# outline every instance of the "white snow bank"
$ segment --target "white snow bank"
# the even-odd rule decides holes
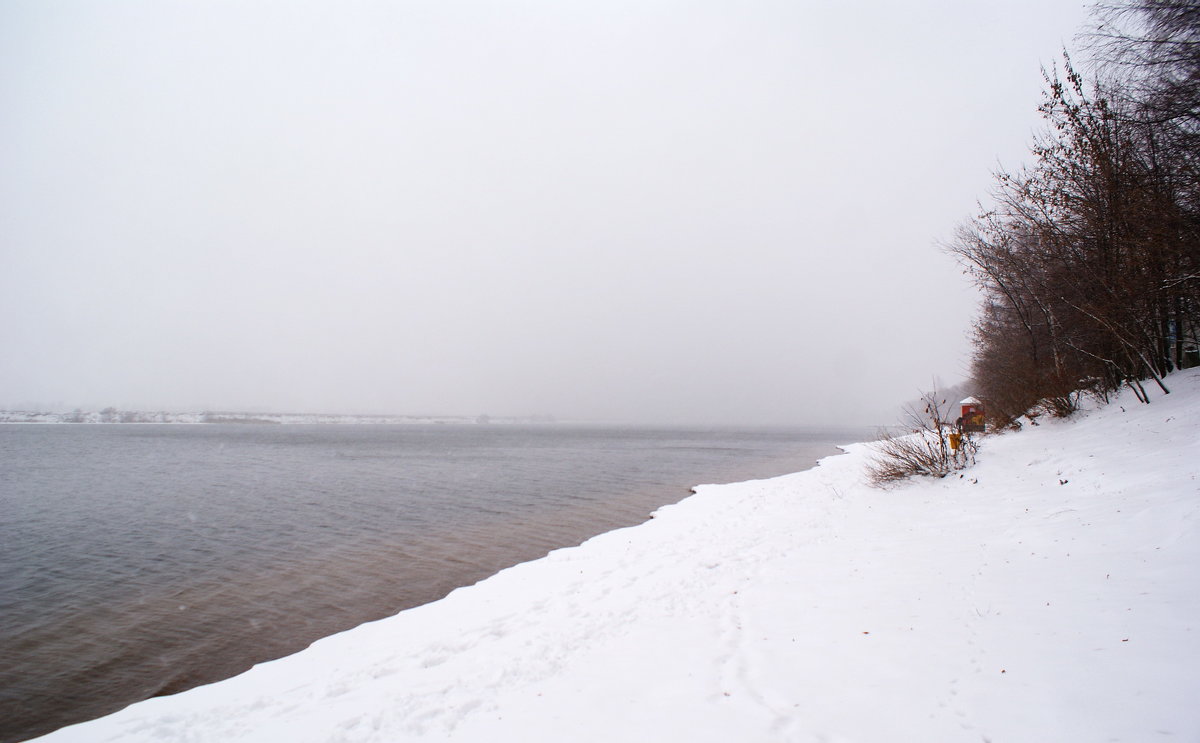
[[[315,643],[311,648],[220,683],[138,704],[106,718],[59,730],[44,741],[460,741],[1088,741],[1200,740],[1200,521],[1200,372],[1173,375],[1174,394],[1143,406],[1125,399],[1080,418],[987,439],[976,467],[959,476],[881,491],[863,484],[864,444],[805,473],[735,485],[709,486],[641,526],[612,532],[511,569],[438,601]]]

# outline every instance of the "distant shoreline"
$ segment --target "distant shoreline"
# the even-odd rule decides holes
[[[109,408],[99,411],[74,410],[69,412],[0,411],[0,424],[185,424],[249,424],[272,425],[316,424],[383,425],[440,424],[474,425],[487,424],[550,424],[559,422],[549,415],[517,416],[436,416],[319,414],[287,413],[280,414],[215,411],[195,412],[125,411]]]

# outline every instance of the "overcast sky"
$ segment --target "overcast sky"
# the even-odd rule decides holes
[[[524,415],[690,423],[885,423],[936,374],[950,384],[965,377],[976,292],[936,244],[974,212],[998,164],[1019,165],[1038,121],[1041,71],[1076,34],[1087,13],[1078,0],[853,2],[770,0],[109,1],[7,0],[0,4],[0,406]]]

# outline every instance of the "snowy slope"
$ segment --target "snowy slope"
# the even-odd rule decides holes
[[[594,741],[1093,741],[1200,740],[1200,403],[1200,375],[1194,370],[1172,376],[1174,394],[1142,406],[1127,398],[1078,418],[987,439],[976,466],[960,477],[910,483],[885,492],[863,484],[864,444],[805,473],[735,485],[707,486],[642,526],[615,531],[512,569],[432,603],[321,641],[295,656],[264,664],[234,679],[133,706],[110,717],[60,730],[45,741]]]

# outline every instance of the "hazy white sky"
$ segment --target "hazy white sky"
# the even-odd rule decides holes
[[[896,403],[913,397],[936,373],[950,383],[964,377],[975,294],[954,263],[936,247],[987,193],[992,168],[1024,161],[1042,85],[1039,69],[1071,41],[1087,13],[1078,0],[847,2],[788,0],[580,0],[134,1],[6,0],[0,4],[0,406],[84,406],[281,411],[555,415],[660,422],[891,422]]]

